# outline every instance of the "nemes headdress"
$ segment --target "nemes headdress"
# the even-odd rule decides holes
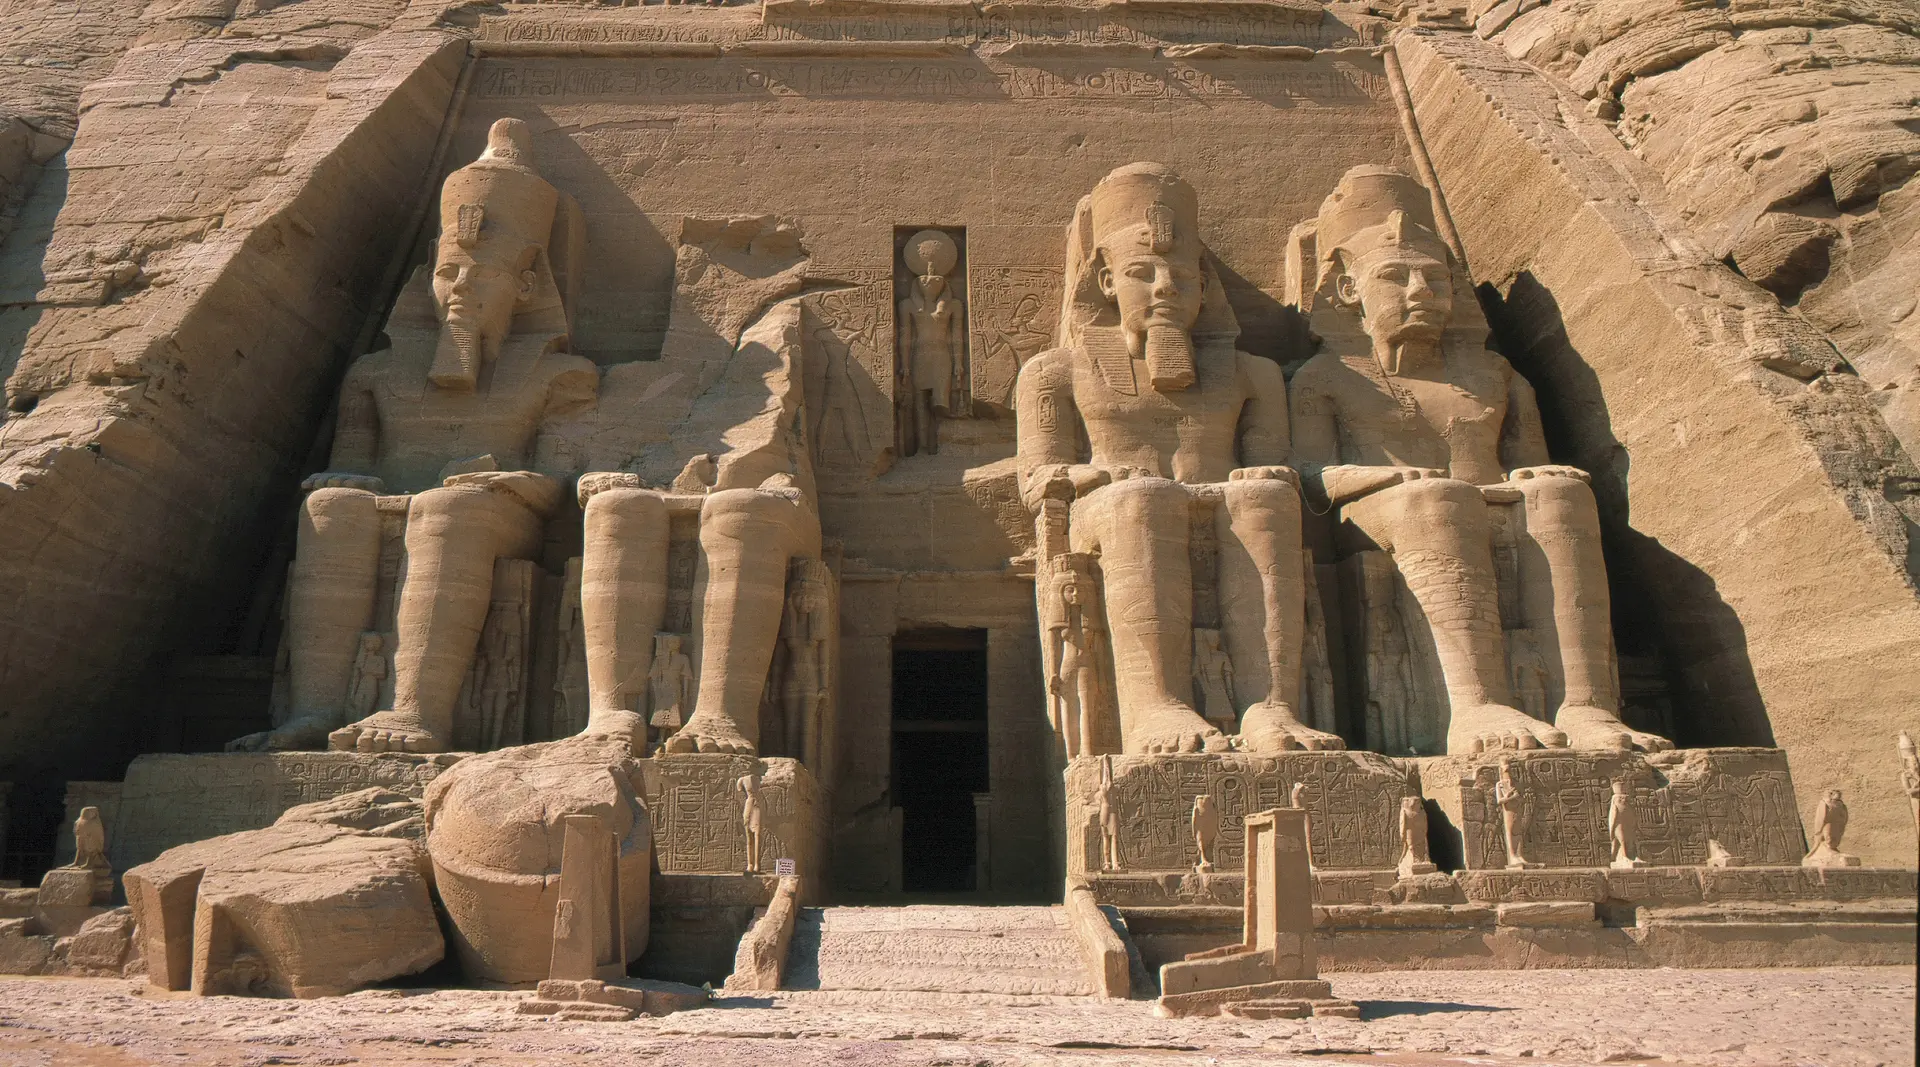
[[[1200,237],[1197,195],[1192,186],[1169,166],[1141,161],[1112,170],[1079,204],[1069,228],[1063,313],[1060,319],[1059,344],[1086,350],[1111,388],[1129,396],[1137,393],[1132,360],[1118,331],[1114,308],[1099,289],[1097,266],[1102,256],[1138,252],[1193,259],[1199,262],[1205,286],[1201,314],[1192,331],[1193,348],[1224,345],[1230,348],[1238,341],[1239,328],[1212,268]],[[1165,347],[1149,343],[1148,362],[1154,389],[1183,389],[1196,379],[1192,353],[1179,346]]]
[[[442,187],[440,255],[457,254],[509,270],[530,269],[528,250],[546,248],[552,234],[558,202],[558,191],[533,169],[529,129],[521,119],[502,118],[490,127],[486,151],[474,162],[451,173]]]
[[[1384,166],[1359,166],[1348,171],[1322,205],[1316,219],[1317,289],[1339,272],[1342,253],[1349,263],[1371,252],[1388,246],[1411,246],[1446,264],[1451,259],[1447,246],[1438,233],[1430,192],[1411,176]]]

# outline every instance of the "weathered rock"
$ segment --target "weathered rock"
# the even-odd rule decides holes
[[[123,881],[141,934],[150,983],[163,989],[190,989],[204,996],[227,993],[305,997],[341,994],[379,980],[417,971],[438,961],[446,951],[430,896],[430,870],[422,848],[405,834],[406,823],[419,820],[417,802],[403,804],[399,795],[373,789],[294,810],[284,823],[175,848],[125,874]],[[324,816],[366,827],[369,833],[320,820]]]
[[[628,959],[638,959],[647,945],[651,825],[635,783],[639,770],[624,738],[584,735],[565,740],[524,746],[466,758],[429,786],[426,801],[428,843],[438,892],[454,927],[454,946],[469,977],[495,982],[532,983],[548,976],[564,839],[563,820],[566,815],[594,815],[612,832],[619,848],[618,877]]]

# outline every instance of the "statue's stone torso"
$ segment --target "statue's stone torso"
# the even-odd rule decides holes
[[[1447,470],[1454,477],[1477,484],[1492,484],[1505,478],[1499,450],[1508,409],[1511,369],[1503,358],[1485,349],[1448,352],[1444,366],[1387,377],[1369,354],[1315,357],[1299,372],[1294,384],[1306,412],[1325,408],[1337,420],[1340,463],[1373,466],[1412,466]]]
[[[549,403],[554,378],[592,365],[581,357],[561,354],[521,356],[505,352],[473,393],[449,390],[433,385],[426,376],[433,357],[430,350],[388,350],[364,356],[349,372],[349,386],[359,385],[371,395],[377,413],[379,449],[375,473],[383,479],[389,492],[417,492],[438,484],[438,474],[448,462],[491,453],[501,470],[522,470],[531,467],[533,442]]]
[[[1238,464],[1236,446],[1240,415],[1252,392],[1239,364],[1244,355],[1231,350],[1197,351],[1195,383],[1183,390],[1161,393],[1150,385],[1145,361],[1133,360],[1135,396],[1116,390],[1086,354],[1061,348],[1049,356],[1071,361],[1074,403],[1091,443],[1091,463],[1102,468],[1136,467],[1184,483],[1222,482]]]

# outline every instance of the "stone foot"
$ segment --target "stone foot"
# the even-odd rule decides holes
[[[685,725],[663,744],[664,751],[671,753],[722,753],[744,755],[755,755],[755,747],[728,717],[706,712],[696,712]]]
[[[408,752],[415,754],[446,751],[446,741],[424,726],[416,716],[391,710],[378,712],[360,721],[334,731],[328,736],[329,746],[333,751],[354,751],[368,753]]]
[[[643,755],[646,738],[646,723],[638,713],[622,709],[608,711],[590,714],[589,720],[580,733],[584,735],[617,737],[626,741],[631,752],[636,756]]]
[[[1270,753],[1294,750],[1345,750],[1345,742],[1336,735],[1313,729],[1302,724],[1288,705],[1277,702],[1267,702],[1251,706],[1245,714],[1238,737],[1240,747],[1248,751]]]
[[[1629,728],[1613,713],[1597,707],[1565,705],[1557,712],[1555,725],[1567,735],[1570,748],[1581,749],[1638,750],[1649,753],[1674,749],[1673,742],[1657,735]]]
[[[328,739],[330,726],[318,718],[304,717],[291,720],[272,730],[245,735],[226,744],[225,750],[229,752],[254,752],[316,750],[325,749]]]
[[[1228,738],[1191,709],[1179,704],[1172,704],[1143,712],[1127,731],[1123,749],[1129,754],[1162,754],[1230,751],[1231,744]]]
[[[1504,750],[1523,750],[1567,747],[1568,736],[1556,727],[1532,718],[1515,708],[1490,704],[1454,709],[1448,732],[1448,755],[1457,755]]]

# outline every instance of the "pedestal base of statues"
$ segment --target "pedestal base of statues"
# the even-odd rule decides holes
[[[1335,998],[1327,980],[1313,980],[1276,981],[1162,996],[1155,1004],[1154,1014],[1163,1018],[1201,1017],[1224,1014],[1246,1019],[1298,1019],[1312,1015],[1359,1019],[1359,1007],[1352,1002]]]
[[[169,848],[225,834],[267,827],[293,806],[325,800],[374,786],[420,798],[429,782],[460,758],[459,754],[413,755],[305,751],[297,752],[142,755],[132,761],[118,790],[118,807],[110,823],[109,858],[117,871],[153,860]],[[96,791],[112,783],[92,783]]]

